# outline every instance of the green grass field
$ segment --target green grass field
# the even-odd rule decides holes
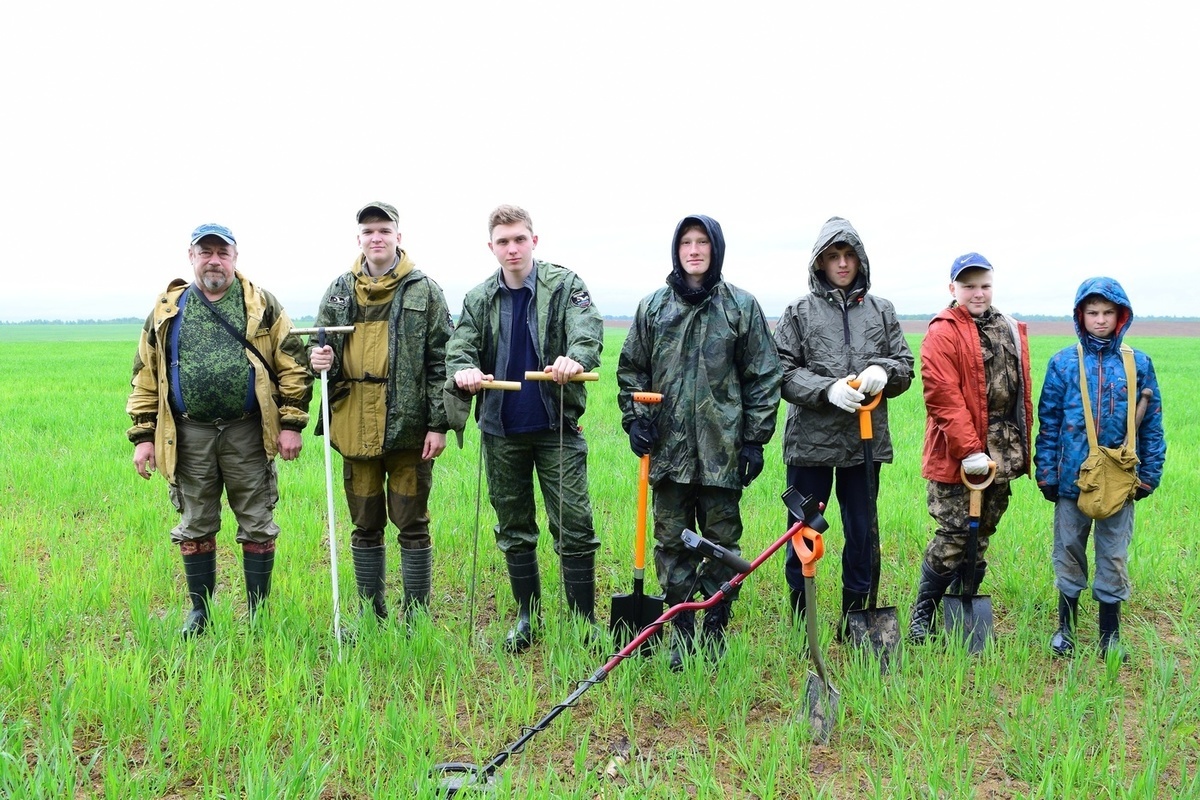
[[[231,514],[219,541],[219,583],[211,634],[186,644],[176,635],[187,606],[178,553],[167,535],[175,520],[161,477],[145,483],[133,471],[124,407],[137,326],[6,326],[0,333],[0,454],[0,796],[20,798],[391,798],[435,796],[427,767],[442,760],[485,762],[591,675],[605,659],[577,644],[579,631],[567,621],[548,534],[541,546],[547,622],[542,641],[522,657],[509,657],[498,646],[513,611],[504,565],[491,537],[492,514],[483,502],[475,630],[466,630],[468,583],[475,535],[477,435],[440,457],[434,474],[434,619],[408,637],[399,625],[364,633],[339,664],[333,633],[322,441],[308,436],[299,461],[279,464],[282,526],[273,597],[255,629],[250,631]],[[1133,338],[1155,361],[1164,396],[1169,450],[1164,486],[1139,506],[1130,566],[1134,589],[1122,632],[1132,660],[1120,669],[1095,656],[1096,606],[1088,593],[1081,604],[1080,655],[1067,663],[1050,659],[1047,643],[1056,621],[1051,562],[1051,507],[1023,480],[988,555],[991,568],[982,589],[994,599],[997,639],[974,659],[953,644],[903,649],[891,674],[830,640],[840,601],[840,536],[836,506],[817,580],[824,651],[842,702],[830,743],[814,745],[799,703],[809,667],[805,639],[786,625],[781,555],[748,578],[737,606],[729,652],[717,668],[697,659],[679,676],[667,671],[664,654],[625,662],[498,771],[497,796],[554,798],[1071,797],[1200,797],[1200,687],[1194,674],[1200,649],[1194,622],[1200,597],[1196,523],[1199,418],[1189,408],[1200,364],[1192,339]],[[624,332],[612,330],[584,424],[589,441],[592,496],[600,537],[598,606],[605,624],[610,594],[629,592],[637,465],[619,428],[612,371]],[[918,385],[890,410],[898,463],[884,467],[879,506],[884,557],[880,603],[897,605],[906,624],[921,553],[930,534],[919,464],[923,409]],[[766,472],[746,493],[744,553],[752,557],[785,531],[778,439],[769,446]],[[356,620],[346,511],[336,486],[343,618]],[[1070,338],[1038,337],[1032,341],[1035,377]],[[395,609],[400,567],[392,538],[388,588]],[[605,777],[613,753],[628,747],[633,757]]]

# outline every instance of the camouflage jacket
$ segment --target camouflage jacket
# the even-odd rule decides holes
[[[264,448],[269,459],[277,455],[279,431],[284,428],[299,431],[307,425],[313,380],[301,339],[291,332],[292,322],[275,297],[235,272],[243,290],[246,313],[245,337],[267,360],[279,379],[279,387],[274,386],[268,371],[249,350],[245,351],[247,359],[254,368],[254,390],[261,412]],[[162,293],[144,324],[134,361],[127,411],[134,424],[126,433],[132,443],[154,440],[156,465],[168,482],[174,486],[176,460],[176,426],[169,404],[170,380],[167,350],[171,326],[179,313],[179,298],[189,283],[177,278]]]
[[[400,262],[395,270],[374,279],[363,271],[364,256],[358,255],[350,269],[327,288],[318,311],[316,326],[356,326],[353,334],[329,334],[328,341],[335,354],[330,372],[330,444],[347,458],[373,458],[398,449],[420,449],[428,432],[446,433],[448,426],[441,392],[445,377],[445,352],[451,329],[449,310],[440,287],[417,269],[403,250],[398,251]]]
[[[623,427],[628,431],[636,415],[647,414],[655,419],[659,437],[651,458],[651,480],[742,489],[737,473],[738,455],[743,443],[767,443],[775,431],[781,373],[780,364],[767,322],[756,299],[747,292],[721,280],[699,304],[684,303],[670,286],[665,286],[642,300],[624,344],[618,366],[619,402]],[[636,391],[662,392],[662,405],[636,408],[631,394]]]
[[[538,355],[545,366],[562,354],[581,364],[587,372],[599,367],[603,341],[603,321],[582,279],[569,269],[543,261],[535,261],[537,287],[535,295]],[[460,318],[447,346],[446,363],[446,401],[452,429],[462,430],[469,412],[470,396],[458,390],[453,375],[460,370],[475,367],[499,380],[522,381],[524,375],[505,375],[505,365],[496,364],[499,349],[501,273],[499,269],[491,277],[466,293]],[[576,428],[586,408],[586,392],[584,382],[567,383],[562,392],[564,427]],[[476,418],[485,417],[488,430],[501,431],[500,406],[503,399],[500,392],[485,392],[481,403],[476,405]],[[540,391],[553,429],[558,430],[559,387],[551,382],[540,382],[535,385]]]

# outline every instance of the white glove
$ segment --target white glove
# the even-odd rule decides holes
[[[990,470],[990,459],[986,452],[978,452],[970,455],[963,459],[962,464],[963,471],[970,475],[986,475]]]
[[[872,396],[877,394],[883,390],[887,382],[887,375],[885,370],[881,367],[877,365],[870,365],[858,375],[859,384],[859,391],[867,396]]]
[[[865,398],[864,394],[850,386],[847,381],[852,378],[842,378],[831,384],[827,390],[827,396],[830,403],[839,408],[849,413],[854,413],[858,411],[862,402]]]

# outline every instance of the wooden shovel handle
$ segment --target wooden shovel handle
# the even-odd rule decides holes
[[[484,389],[510,391],[520,391],[522,386],[520,382],[512,381],[484,380],[481,384],[481,388]]]
[[[554,381],[553,375],[548,372],[542,371],[527,371],[524,376],[525,380],[534,381]],[[583,372],[570,377],[569,382],[576,382],[599,381],[599,373],[595,372]]]
[[[976,484],[971,482],[970,478],[960,464],[960,477],[963,484],[970,490],[969,509],[969,516],[976,518],[981,517],[982,491],[993,483],[996,476],[996,465],[995,461],[989,461],[989,471],[985,479],[980,483]]]

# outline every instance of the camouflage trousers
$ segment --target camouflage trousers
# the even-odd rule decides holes
[[[495,534],[501,552],[535,550],[539,539],[533,481],[536,472],[556,553],[566,558],[577,558],[594,553],[599,547],[599,540],[595,534],[588,488],[586,439],[577,431],[564,431],[561,447],[558,431],[505,435],[483,434],[484,455],[490,503],[498,516]]]
[[[938,575],[949,576],[957,574],[966,556],[969,519],[969,490],[961,483],[951,484],[929,481],[927,489],[928,510],[936,525],[933,539],[925,549],[924,563]],[[982,505],[979,525],[976,570],[986,565],[984,557],[990,540],[1009,504],[1011,489],[1009,483],[994,483],[982,491]]]
[[[261,421],[256,417],[228,423],[202,423],[179,418],[177,431],[178,453],[175,483],[169,490],[172,503],[181,516],[179,524],[171,531],[172,543],[181,544],[214,538],[221,528],[221,497],[223,489],[237,523],[236,540],[241,543],[265,544],[274,542],[280,531],[272,516],[278,500],[277,477],[273,460],[267,459],[263,443]]]
[[[664,480],[655,485],[653,491],[653,510],[656,572],[668,606],[691,600],[698,588],[704,598],[709,597],[737,573],[731,568],[712,560],[705,562],[701,555],[686,547],[680,537],[685,528],[693,530],[737,555],[741,553],[739,544],[743,529],[740,513],[741,490],[690,484],[680,484]],[[736,597],[736,589],[730,596],[731,601]]]
[[[343,468],[344,486],[351,519],[355,526],[351,536],[351,544],[355,547],[377,547],[384,545],[384,531],[389,517],[398,530],[398,541],[403,549],[423,549],[431,545],[428,505],[432,482],[433,461],[423,461],[419,449],[395,450],[373,459],[344,459]]]

